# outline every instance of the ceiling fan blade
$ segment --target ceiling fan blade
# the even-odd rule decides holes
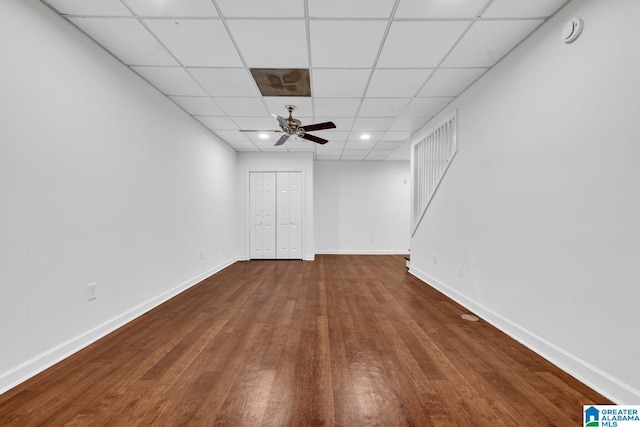
[[[302,138],[306,139],[319,144],[324,144],[328,142],[328,140],[312,135],[304,133],[301,137]]]
[[[273,117],[277,119],[278,123],[283,127],[288,127],[288,122],[282,117],[278,115],[274,114],[272,114]]]
[[[283,134],[279,139],[274,145],[274,146],[278,146],[284,144],[286,141],[290,136],[289,134]]]
[[[336,128],[336,125],[332,122],[325,122],[321,123],[302,126],[305,131],[313,131]]]
[[[238,131],[241,132],[258,132],[271,133],[269,132],[276,133],[280,133],[283,131],[279,130],[248,130],[242,129]]]

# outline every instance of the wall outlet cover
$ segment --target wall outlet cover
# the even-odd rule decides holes
[[[87,300],[90,301],[97,299],[97,283],[92,283],[87,286]]]

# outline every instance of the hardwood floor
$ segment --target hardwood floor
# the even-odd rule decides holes
[[[315,262],[289,261],[253,261],[236,263],[48,370],[0,396],[0,426],[129,426],[144,425],[173,426],[320,426],[576,426],[582,423],[582,404],[610,402],[483,321],[471,322],[461,319],[466,310],[407,273],[402,256],[373,256],[319,255]]]

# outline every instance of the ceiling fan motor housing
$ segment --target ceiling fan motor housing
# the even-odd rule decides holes
[[[289,111],[289,116],[286,121],[288,125],[286,129],[283,126],[283,131],[290,135],[295,134],[301,137],[304,133],[304,131],[301,127],[301,121],[297,119],[293,118],[292,113],[297,108],[293,105],[287,105],[285,108]]]

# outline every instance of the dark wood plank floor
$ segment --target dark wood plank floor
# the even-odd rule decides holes
[[[289,261],[249,261],[235,264],[0,397],[0,425],[5,426],[127,426],[146,425],[173,426],[319,426],[574,426],[581,425],[583,404],[610,402],[486,323],[462,320],[464,309],[406,272],[402,256],[320,256],[313,262]]]

